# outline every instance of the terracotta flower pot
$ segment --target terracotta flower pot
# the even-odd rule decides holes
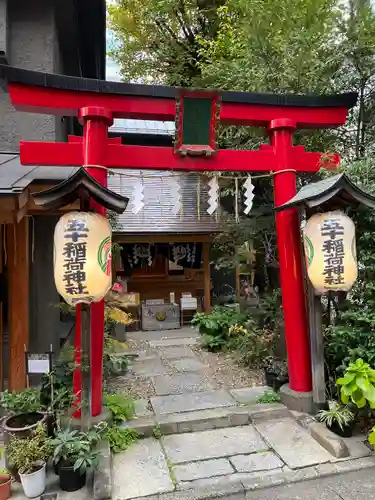
[[[7,500],[11,495],[11,475],[9,474],[0,474],[0,500]]]

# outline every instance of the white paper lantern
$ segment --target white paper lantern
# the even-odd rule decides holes
[[[111,269],[111,228],[108,220],[100,214],[76,211],[64,214],[59,220],[55,228],[54,239],[54,275],[56,287],[60,295],[70,304],[97,302],[101,300],[109,290],[112,282]]]
[[[342,212],[337,211],[314,215],[308,220],[303,232],[306,258],[306,262],[309,278],[316,291],[321,294],[331,291],[349,291],[356,280],[358,274],[356,254],[355,226],[352,220]]]

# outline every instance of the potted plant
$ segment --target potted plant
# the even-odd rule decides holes
[[[11,475],[7,469],[0,469],[0,500],[7,500],[11,495]]]
[[[323,409],[318,412],[317,417],[321,422],[324,422],[329,429],[336,434],[342,437],[351,437],[352,435],[354,423],[354,415],[350,409],[346,406],[342,406],[337,402],[333,400],[328,401],[328,409]]]
[[[25,437],[36,428],[39,422],[44,422],[46,419],[46,415],[40,411],[41,407],[39,399],[39,390],[31,387],[20,392],[11,392],[6,390],[0,394],[0,406],[8,416],[3,420],[3,428],[5,431],[6,437],[6,441],[9,440],[9,435],[17,435],[17,437]]]
[[[6,468],[2,469],[0,467],[0,500],[7,500],[11,495],[11,475],[7,469]],[[5,449],[1,449],[0,452],[0,458],[3,454]]]
[[[266,382],[267,386],[271,387],[275,392],[279,391],[282,385],[288,383],[288,371],[287,362],[284,360],[280,360],[271,356],[265,358],[263,363]]]
[[[98,460],[98,452],[94,452],[93,449],[99,438],[97,434],[93,432],[86,433],[68,428],[57,432],[55,438],[51,441],[54,448],[53,455],[53,461],[55,469],[59,476],[59,485],[62,490],[70,492],[80,490],[86,483],[86,471],[96,465]]]
[[[41,495],[44,492],[46,484],[46,463],[51,454],[52,450],[50,439],[47,436],[46,426],[41,423],[39,423],[34,431],[33,430],[27,438],[14,438],[8,443],[7,448],[8,460],[18,472],[20,478],[24,493],[29,498],[34,498]]]

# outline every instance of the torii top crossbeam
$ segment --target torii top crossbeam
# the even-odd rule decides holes
[[[113,118],[125,118],[159,120],[176,120],[176,101],[184,90],[174,87],[128,84],[42,73],[5,66],[0,66],[0,72],[8,78],[10,96],[13,104],[17,110],[66,116],[80,116],[82,110],[89,107],[105,109],[107,119],[110,124]],[[329,128],[345,124],[348,109],[356,103],[356,93],[328,96],[280,95],[222,91],[217,94],[220,101],[220,107],[218,121],[223,124],[270,127],[271,123],[281,119],[289,119],[294,128]],[[246,150],[219,150],[214,158],[207,158],[203,165],[200,158],[175,156],[173,148],[122,145],[110,142],[104,153],[102,164],[108,167],[119,168],[130,167],[144,169],[209,170],[222,171],[233,170],[236,161],[235,170],[248,170],[251,163],[255,162],[256,166],[249,170],[266,171],[272,169],[275,160],[273,151],[267,147],[261,147],[260,151]],[[25,164],[54,165],[82,165],[82,146],[76,141],[68,145],[64,143],[45,143],[42,148],[39,142],[21,143],[21,162]],[[296,147],[289,167],[299,171],[313,172],[319,169],[320,154],[305,153],[303,147]],[[337,162],[339,158],[333,157],[330,161]]]
[[[235,92],[221,92],[193,91],[170,87],[126,84],[40,73],[0,65],[0,75],[7,78],[11,101],[17,110],[66,116],[78,116],[84,123],[83,138],[71,137],[67,143],[35,142],[20,142],[21,163],[29,165],[84,165],[99,182],[106,185],[106,172],[104,168],[97,169],[95,165],[117,168],[212,171],[274,171],[275,207],[285,203],[296,195],[296,172],[317,172],[321,165],[321,153],[305,152],[302,146],[293,147],[293,134],[296,128],[317,129],[335,127],[345,123],[349,109],[355,105],[357,96],[353,93],[329,96],[278,95]],[[288,354],[289,386],[292,391],[311,392],[311,371],[308,328],[305,304],[298,212],[292,208],[276,214],[276,223],[286,341]],[[126,145],[115,139],[108,139],[108,127],[115,118],[176,120],[177,132],[175,148]],[[215,134],[217,124],[259,126],[267,128],[271,144],[262,145],[259,150],[218,150]],[[98,315],[92,314],[92,411],[95,416],[101,411],[101,395],[104,306],[95,305]],[[339,155],[330,155],[330,165],[338,163]],[[76,330],[76,346],[80,346],[80,332]],[[94,209],[103,212],[102,207],[93,205]]]

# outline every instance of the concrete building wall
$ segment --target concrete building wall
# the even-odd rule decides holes
[[[6,58],[10,65],[32,70],[50,72],[58,72],[62,70],[60,62],[57,32],[54,17],[54,2],[50,0],[0,0],[0,42],[0,52],[2,44],[6,49]],[[63,131],[63,125],[61,119],[50,116],[15,111],[11,105],[8,93],[4,90],[6,86],[2,85],[0,91],[0,150],[15,152],[19,150],[19,140],[49,140],[62,139]]]

